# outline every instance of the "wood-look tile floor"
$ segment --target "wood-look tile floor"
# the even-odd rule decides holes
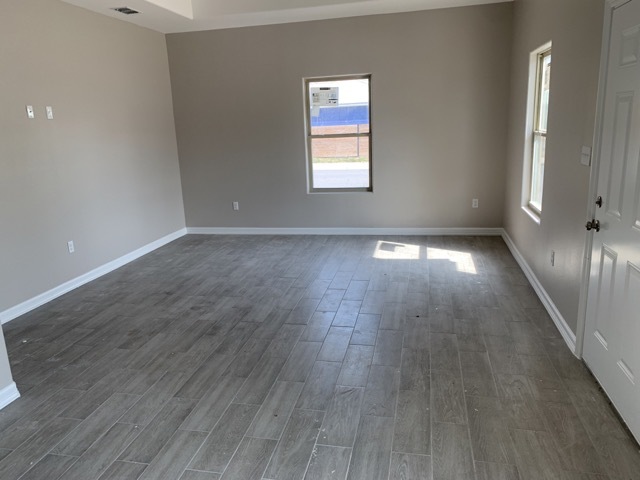
[[[187,236],[4,326],[12,368],[23,397],[0,412],[0,480],[28,479],[339,480],[541,480],[628,480],[640,478],[640,453],[581,362],[573,357],[502,240],[489,237],[281,237]]]

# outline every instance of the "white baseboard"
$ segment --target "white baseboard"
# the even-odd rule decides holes
[[[0,390],[0,410],[2,409],[20,397],[20,394],[15,383],[16,382],[10,382],[12,383]]]
[[[569,348],[575,355],[576,351],[576,336],[569,327],[562,315],[538,279],[533,271],[517,248],[515,244],[506,231],[503,231],[502,236],[510,251],[521,268],[558,329]]]
[[[64,294],[117,269],[124,265],[133,261],[187,234],[187,229],[183,228],[144,246],[136,250],[92,270],[19,304],[4,311],[0,312],[0,324],[4,324],[47,303]]]
[[[363,236],[382,235],[440,236],[502,236],[503,228],[253,228],[231,227],[189,227],[186,231],[190,234],[217,235],[359,235]]]

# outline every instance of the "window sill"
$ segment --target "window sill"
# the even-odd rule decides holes
[[[310,190],[306,193],[313,195],[314,194],[342,194],[365,193],[373,193],[372,189],[368,189],[362,188],[364,189],[316,189]]]
[[[541,221],[541,217],[539,213],[535,211],[527,205],[522,205],[522,210],[538,225],[540,225]]]

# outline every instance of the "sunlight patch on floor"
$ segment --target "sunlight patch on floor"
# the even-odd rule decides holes
[[[397,259],[416,260],[420,259],[420,246],[386,241],[378,241],[376,247],[374,254],[374,258],[379,259]]]
[[[448,260],[456,264],[456,268],[458,272],[472,274],[476,275],[478,273],[475,266],[473,259],[470,253],[436,248],[427,247],[427,258],[430,260]]]

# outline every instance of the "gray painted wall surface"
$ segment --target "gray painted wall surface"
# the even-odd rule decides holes
[[[514,30],[507,172],[504,225],[507,231],[572,329],[576,331],[584,245],[590,169],[579,164],[582,145],[591,146],[593,139],[604,5],[603,0],[516,0],[514,4]],[[550,107],[541,223],[537,225],[521,208],[529,53],[550,40],[553,41]],[[555,267],[551,266],[550,255],[555,250]]]
[[[502,227],[503,215],[506,137],[511,45],[511,3],[283,25],[167,35],[167,39],[187,226],[194,227]],[[353,73],[372,73],[373,193],[307,195],[302,78]],[[480,198],[480,209],[471,209],[471,198]],[[232,201],[240,202],[240,212],[232,211]]]
[[[184,227],[184,218],[172,106],[166,43],[163,35],[56,1],[44,0],[3,1],[0,20],[0,163],[0,312]],[[33,105],[37,111],[35,120],[27,120],[25,105]],[[54,107],[54,120],[48,121],[45,116],[45,105]],[[75,241],[76,253],[69,256],[66,245],[69,240]]]
[[[1,325],[0,327],[0,391],[5,388],[9,386],[13,381],[9,362],[3,333]]]

